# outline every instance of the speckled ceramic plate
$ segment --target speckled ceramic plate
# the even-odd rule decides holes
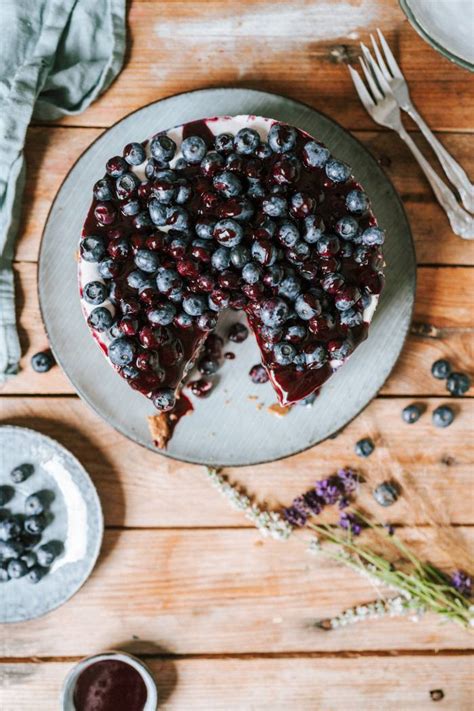
[[[278,95],[245,89],[207,89],[174,96],[149,105],[126,117],[99,137],[75,164],[66,178],[51,209],[42,240],[39,269],[39,288],[42,313],[55,356],[81,396],[112,426],[141,445],[154,449],[146,418],[155,412],[152,404],[118,376],[103,356],[91,335],[82,314],[77,286],[76,249],[83,222],[89,206],[93,182],[103,175],[105,162],[111,156],[121,152],[125,144],[178,124],[214,115],[256,114],[287,122],[306,131],[324,142],[335,156],[349,163],[357,180],[364,185],[379,223],[388,233],[384,251],[386,262],[386,284],[367,339],[341,369],[327,382],[312,408],[296,407],[284,417],[277,417],[270,409],[277,399],[270,385],[253,385],[248,376],[249,367],[260,361],[256,345],[251,337],[242,344],[228,344],[227,350],[236,354],[235,360],[228,360],[219,372],[219,382],[209,399],[193,400],[194,412],[180,420],[165,455],[195,463],[238,466],[279,459],[303,450],[323,440],[344,426],[370,402],[390,374],[403,346],[411,318],[415,287],[415,258],[410,229],[401,202],[389,180],[372,156],[359,142],[332,120],[309,107]],[[234,312],[221,316],[219,332],[238,319]]]
[[[103,518],[99,499],[95,488],[89,476],[77,459],[57,442],[35,431],[3,424],[0,428],[0,485],[11,485],[15,486],[15,496],[5,505],[14,513],[23,513],[25,498],[32,493],[44,490],[52,493],[53,499],[49,509],[52,516],[51,522],[45,530],[41,542],[62,541],[65,552],[54,561],[48,574],[36,584],[32,584],[25,577],[0,584],[0,623],[23,621],[38,617],[58,607],[76,593],[90,575],[99,554],[103,533]],[[22,483],[13,485],[9,475],[12,469],[23,463],[31,463],[34,467],[34,473]]]

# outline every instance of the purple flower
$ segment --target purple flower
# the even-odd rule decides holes
[[[347,468],[343,468],[337,472],[337,476],[341,483],[344,490],[345,494],[349,494],[354,492],[357,488],[359,480],[358,474],[351,469]]]
[[[315,490],[317,495],[328,505],[332,505],[336,503],[341,496],[341,491],[337,477],[331,477],[317,482],[316,481]]]
[[[341,497],[338,503],[338,508],[341,510],[348,507],[349,505],[349,500],[345,497]]]
[[[303,495],[304,501],[307,508],[313,515],[317,515],[321,512],[324,507],[325,503],[323,499],[316,493],[316,490],[312,489]]]
[[[288,507],[283,510],[283,514],[285,518],[290,524],[294,526],[301,527],[305,525],[307,521],[307,510],[304,498],[301,496],[294,499],[292,506]]]
[[[357,536],[361,533],[362,527],[361,523],[354,514],[343,512],[340,517],[339,521],[339,525],[345,530],[351,533],[352,535]]]
[[[451,583],[456,590],[462,595],[467,597],[471,597],[472,593],[472,582],[470,577],[464,572],[458,569],[451,577]]]

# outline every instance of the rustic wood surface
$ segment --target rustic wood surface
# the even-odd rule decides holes
[[[128,12],[129,50],[124,70],[106,94],[82,115],[29,129],[26,150],[28,174],[22,225],[16,256],[17,298],[23,354],[21,373],[0,391],[0,421],[33,427],[59,440],[81,459],[98,488],[105,512],[106,534],[98,566],[82,590],[67,605],[39,620],[4,627],[0,635],[0,707],[6,711],[55,710],[62,679],[78,657],[117,646],[146,656],[157,678],[164,709],[287,709],[428,709],[434,703],[429,691],[443,689],[443,707],[458,711],[473,708],[471,638],[466,632],[428,616],[418,622],[386,620],[326,633],[313,626],[316,620],[375,597],[370,585],[352,572],[305,554],[301,537],[284,544],[263,540],[207,483],[203,469],[172,461],[132,444],[107,426],[76,395],[59,367],[42,376],[31,371],[30,356],[47,345],[36,296],[36,265],[41,233],[53,197],[72,164],[99,134],[119,118],[147,103],[177,92],[209,86],[242,86],[284,93],[329,114],[357,136],[381,162],[402,197],[414,232],[419,268],[414,327],[399,362],[378,398],[337,437],[286,461],[229,471],[229,476],[276,508],[342,464],[359,465],[365,479],[359,499],[366,509],[383,516],[370,497],[371,486],[389,477],[398,478],[404,494],[389,513],[402,535],[442,566],[460,565],[473,536],[474,400],[470,397],[452,401],[458,415],[451,429],[435,430],[430,422],[432,409],[447,400],[443,385],[429,374],[432,361],[446,355],[458,369],[473,373],[473,287],[474,244],[456,238],[410,153],[395,135],[374,125],[357,100],[345,66],[359,55],[358,41],[381,26],[402,66],[419,109],[453,155],[473,174],[474,77],[438,55],[412,29],[394,0],[311,0],[280,3],[268,0],[188,0],[132,0]],[[413,401],[424,402],[427,411],[413,428],[401,422],[401,408]],[[353,454],[354,441],[370,434],[378,443],[373,457],[361,463]],[[437,166],[412,123],[406,121],[418,144]],[[433,520],[451,526],[435,531]]]

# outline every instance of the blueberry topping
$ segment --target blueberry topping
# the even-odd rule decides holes
[[[113,184],[112,180],[108,177],[104,177],[95,183],[93,190],[93,194],[96,200],[101,201],[108,201],[113,199],[114,195],[113,188]]]
[[[125,173],[116,180],[116,190],[117,196],[120,200],[124,200],[129,198],[133,196],[137,189],[140,182],[139,178],[133,173]]]
[[[263,324],[270,327],[278,327],[284,324],[289,315],[289,307],[283,299],[277,297],[269,299],[262,302],[260,312],[260,318]]]
[[[114,318],[111,313],[110,310],[104,307],[97,307],[92,310],[88,317],[88,323],[90,327],[99,332],[106,331],[111,328],[114,322]]]
[[[300,234],[298,228],[294,222],[290,220],[283,220],[279,225],[276,231],[276,236],[279,241],[286,247],[290,248],[294,246],[300,239]]]
[[[448,360],[443,359],[439,359],[433,363],[431,370],[433,376],[438,379],[442,380],[446,380],[451,373],[452,369],[451,365]]]
[[[346,240],[351,240],[358,234],[359,230],[359,225],[357,221],[354,217],[350,216],[344,216],[338,220],[335,226],[335,232],[342,238]]]
[[[239,130],[234,139],[234,147],[236,152],[241,155],[250,155],[254,154],[258,147],[260,142],[260,136],[255,130],[248,128],[244,128]]]
[[[201,163],[206,154],[207,150],[205,141],[200,136],[191,136],[185,139],[184,139],[181,145],[181,151],[185,160],[190,164],[196,164]]]
[[[269,240],[258,239],[253,242],[251,251],[253,259],[260,264],[264,266],[271,266],[277,260],[277,251],[274,245]]]
[[[296,299],[294,307],[297,314],[300,318],[306,321],[320,314],[322,309],[321,304],[317,298],[309,292],[305,294],[300,294]]]
[[[106,299],[108,294],[108,290],[107,286],[103,283],[98,281],[93,281],[88,283],[84,286],[83,293],[83,297],[87,303],[95,305],[99,305],[103,303]]]
[[[382,245],[385,240],[385,234],[383,230],[377,227],[368,227],[362,234],[361,238],[363,244],[370,247],[371,246]]]
[[[388,481],[382,483],[375,488],[373,492],[373,496],[375,500],[380,506],[384,507],[388,507],[394,504],[397,500],[399,496],[399,491],[398,487],[395,483]]]
[[[25,532],[35,535],[41,533],[45,529],[48,524],[48,519],[43,513],[35,515],[32,515],[25,518],[23,525]]]
[[[248,262],[244,267],[242,271],[242,277],[246,283],[251,284],[255,284],[261,279],[263,272],[261,267],[253,262]]]
[[[143,285],[147,283],[148,277],[146,273],[139,269],[132,270],[127,276],[127,283],[129,287],[136,290],[140,289]]]
[[[117,366],[122,367],[131,363],[135,357],[136,347],[134,341],[127,337],[123,337],[115,339],[111,342],[108,348],[108,354],[112,363]]]
[[[233,173],[229,171],[224,171],[214,176],[213,183],[214,188],[225,197],[230,198],[241,194],[243,189],[242,184],[238,177]]]
[[[105,244],[103,238],[99,236],[89,236],[82,240],[80,244],[80,251],[82,259],[88,262],[95,263],[100,261],[104,256],[106,252]]]
[[[341,161],[335,159],[331,159],[326,162],[325,166],[325,170],[327,177],[331,180],[336,183],[343,183],[347,181],[350,176],[350,169],[348,165]]]
[[[463,373],[453,372],[448,376],[446,384],[447,389],[453,396],[460,397],[467,393],[470,387],[471,383],[469,376]]]
[[[22,483],[34,473],[34,466],[29,463],[24,463],[11,470],[10,477],[15,484]]]
[[[211,311],[206,311],[198,317],[197,322],[197,327],[203,331],[212,331],[217,325],[217,315]]]
[[[212,256],[211,262],[213,267],[218,271],[223,271],[229,268],[230,264],[230,260],[231,250],[226,247],[220,247],[215,250]]]
[[[304,220],[305,231],[303,237],[303,238],[307,243],[312,244],[316,243],[323,236],[323,232],[324,226],[321,219],[314,215],[307,215]]]
[[[264,199],[262,202],[262,208],[265,213],[271,217],[283,217],[287,212],[287,202],[284,198],[274,195]]]
[[[39,352],[33,355],[31,359],[31,364],[34,371],[38,373],[43,373],[47,372],[54,366],[55,362],[54,358],[50,350],[46,351]]]
[[[273,349],[273,356],[276,363],[282,366],[286,366],[291,364],[297,354],[296,348],[290,343],[286,342],[282,342],[276,344]]]
[[[250,251],[247,247],[240,245],[231,249],[230,256],[230,260],[233,266],[238,269],[242,269],[251,259]]]
[[[162,412],[166,412],[171,410],[175,406],[176,400],[174,391],[170,388],[165,388],[155,390],[152,397],[152,401],[155,407]]]
[[[341,325],[350,328],[355,328],[363,323],[363,313],[352,308],[348,308],[340,313],[340,317],[339,315]]]
[[[126,161],[120,156],[115,156],[108,161],[106,165],[106,171],[111,177],[115,178],[119,177],[128,171],[128,165]]]
[[[309,344],[304,347],[304,356],[305,362],[309,367],[317,369],[322,367],[326,362],[328,357],[326,349],[322,345],[315,343],[317,344]]]
[[[155,307],[147,312],[148,319],[151,324],[165,326],[170,325],[173,321],[176,315],[177,310],[175,306],[171,303],[168,302]]]
[[[137,166],[142,164],[146,160],[146,155],[145,150],[141,144],[137,142],[133,142],[126,145],[123,152],[124,157],[127,163],[133,166]]]
[[[175,270],[166,268],[160,268],[156,280],[156,284],[159,292],[163,293],[168,295],[173,289],[180,288],[182,285],[182,280],[179,275]]]
[[[224,158],[217,152],[213,151],[209,151],[206,155],[201,162],[200,167],[203,174],[207,176],[212,176],[219,172],[225,164]]]
[[[268,142],[271,149],[276,153],[285,153],[292,150],[296,144],[296,131],[293,127],[281,124],[274,123],[271,128],[268,134]]]
[[[204,296],[199,294],[191,294],[191,295],[184,297],[182,304],[184,310],[188,315],[193,316],[199,316],[206,310],[207,306],[206,300]]]
[[[226,218],[217,222],[213,230],[213,235],[219,244],[229,247],[234,247],[242,241],[243,237],[243,228],[238,222],[230,218]]]
[[[21,531],[21,526],[17,519],[12,516],[8,516],[0,521],[0,541],[9,541],[16,538],[20,535]]]
[[[134,260],[137,267],[145,272],[150,273],[155,273],[159,266],[159,258],[156,252],[151,251],[149,250],[143,249],[137,251]]]
[[[234,136],[228,133],[223,133],[216,136],[214,140],[214,146],[216,150],[220,153],[228,154],[232,152],[233,150]]]
[[[369,201],[367,196],[364,192],[355,189],[350,191],[346,196],[345,204],[349,212],[359,215],[363,215],[368,211],[369,207]]]
[[[363,457],[369,457],[373,452],[375,448],[373,441],[369,438],[364,438],[360,440],[355,444],[355,452],[358,456]]]
[[[303,148],[303,160],[306,166],[310,168],[323,168],[327,162],[330,156],[330,153],[328,149],[315,141],[308,141]]]
[[[168,162],[172,160],[176,151],[176,145],[174,141],[165,134],[159,134],[154,136],[150,143],[150,150],[152,155],[156,160]]]
[[[419,405],[415,404],[412,404],[405,407],[402,411],[402,420],[408,424],[413,424],[417,422],[423,413],[423,409]]]

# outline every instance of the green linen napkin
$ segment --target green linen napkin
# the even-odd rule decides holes
[[[27,128],[32,117],[44,121],[56,119],[64,115],[80,113],[109,85],[121,69],[125,48],[125,0],[0,0],[0,297],[0,383],[19,370],[20,348],[16,324],[12,267],[15,240],[18,230],[24,180],[24,164],[23,149]]]

